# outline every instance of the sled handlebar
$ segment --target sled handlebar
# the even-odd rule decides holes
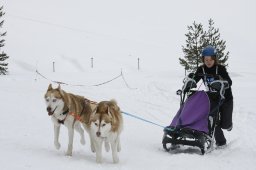
[[[221,76],[217,75],[200,73],[194,74],[195,73],[191,73],[187,76],[190,78],[194,78],[196,76],[203,78],[204,77],[210,77],[218,79],[221,79]]]

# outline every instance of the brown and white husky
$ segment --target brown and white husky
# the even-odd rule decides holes
[[[57,150],[60,148],[59,137],[61,123],[62,124],[67,127],[68,131],[68,140],[69,138],[68,147],[65,155],[71,156],[72,154],[73,147],[74,129],[81,135],[80,143],[84,145],[85,144],[84,131],[81,126],[81,123],[89,134],[90,121],[90,117],[93,109],[95,109],[96,105],[91,104],[89,100],[85,99],[83,96],[75,95],[71,93],[67,93],[61,89],[60,84],[57,89],[52,88],[52,85],[50,84],[44,96],[47,108],[48,115],[51,116],[54,126],[54,144]],[[95,150],[91,142],[91,147],[92,151],[96,151]]]
[[[120,134],[123,128],[123,119],[119,108],[115,100],[110,100],[112,101],[103,101],[99,103],[98,104],[95,111],[92,114],[90,120],[90,130],[91,134],[90,134],[96,153],[96,162],[101,164],[102,160],[102,145],[104,141],[105,143],[106,150],[110,150],[108,144],[110,143],[112,151],[113,162],[118,164],[119,160],[117,152],[121,151]]]

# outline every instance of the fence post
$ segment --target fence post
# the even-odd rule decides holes
[[[138,58],[138,70],[140,70],[140,58]]]
[[[55,62],[53,62],[53,72],[55,72]]]
[[[91,68],[93,68],[93,57],[91,57]]]

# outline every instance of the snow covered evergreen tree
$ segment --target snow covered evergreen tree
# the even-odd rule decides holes
[[[208,30],[205,34],[205,40],[204,44],[209,45],[210,45],[216,48],[217,52],[218,62],[224,65],[228,65],[226,63],[228,59],[229,55],[229,51],[225,53],[226,45],[226,41],[220,39],[220,36],[219,29],[214,28],[214,23],[212,19],[209,20],[209,25]]]
[[[220,39],[220,36],[219,29],[214,28],[214,23],[212,19],[210,19],[209,22],[208,32],[203,30],[203,25],[200,23],[198,24],[194,21],[193,25],[188,27],[189,32],[184,35],[187,37],[186,44],[185,46],[181,46],[184,54],[184,58],[179,58],[180,64],[184,67],[186,71],[191,72],[192,72],[196,71],[197,67],[202,64],[201,57],[201,52],[203,48],[209,45],[214,46],[217,50],[217,55],[219,63],[226,65],[227,65],[226,62],[228,59],[229,52],[225,53],[226,45],[226,41]]]
[[[184,46],[182,46],[183,53],[185,54],[184,57],[184,59],[180,58],[179,57],[180,63],[181,65],[185,67],[185,70],[190,71],[195,71],[195,70],[199,65],[199,64],[201,61],[200,54],[204,44],[204,37],[205,35],[203,29],[203,25],[201,24],[197,24],[195,21],[192,26],[188,26],[189,33],[185,34],[186,38],[187,36],[186,45]]]
[[[4,20],[0,20],[0,75],[2,74],[5,75],[7,74],[7,69],[8,63],[4,62],[5,60],[9,58],[9,56],[5,55],[7,54],[3,52],[2,49],[2,48],[4,45],[5,40],[2,37],[6,36],[6,32],[1,33],[3,32],[1,32],[4,21]],[[1,6],[0,9],[0,19],[2,19],[1,18],[5,13],[3,11],[3,6]]]

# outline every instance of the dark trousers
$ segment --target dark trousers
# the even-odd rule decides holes
[[[224,101],[224,102],[221,106],[219,112],[220,110],[220,120],[215,129],[215,133],[214,134],[216,142],[216,143],[221,144],[226,143],[226,139],[222,130],[223,129],[227,129],[232,125],[232,121],[233,105],[233,99],[229,99],[231,100]]]

